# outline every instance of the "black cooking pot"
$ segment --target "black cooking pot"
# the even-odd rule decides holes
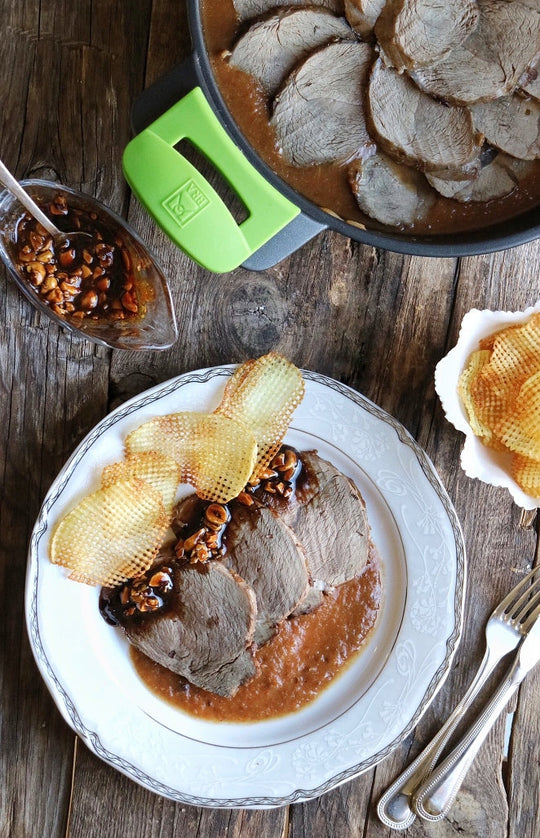
[[[187,0],[191,34],[194,50],[192,55],[142,94],[133,107],[132,120],[136,135],[125,150],[123,162],[126,179],[143,205],[172,240],[200,264],[216,272],[229,271],[241,264],[253,270],[261,270],[277,263],[323,230],[331,228],[361,243],[402,253],[425,256],[451,257],[492,252],[524,243],[540,236],[540,208],[536,207],[512,219],[475,231],[425,236],[360,228],[344,221],[319,208],[280,179],[247,142],[228,110],[214,78],[204,39],[199,0]],[[183,140],[187,140],[212,162],[239,197],[248,212],[245,220],[238,223],[217,193],[200,172],[176,147]]]

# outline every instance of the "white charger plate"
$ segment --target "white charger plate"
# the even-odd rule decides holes
[[[54,524],[85,495],[99,486],[103,465],[123,458],[123,441],[129,431],[155,415],[185,410],[212,411],[218,404],[232,366],[202,370],[177,377],[135,397],[104,418],[79,445],[50,488],[32,534],[26,584],[26,616],[31,645],[41,674],[66,721],[96,755],[149,790],[174,800],[198,806],[266,808],[311,799],[365,771],[389,754],[412,730],[447,676],[460,636],[465,579],[465,550],[457,516],[426,454],[399,423],[367,399],[335,380],[305,371],[306,395],[294,415],[286,441],[301,450],[314,449],[355,480],[366,501],[373,537],[382,558],[384,597],[377,624],[364,650],[316,700],[298,713],[259,723],[234,724],[199,721],[155,696],[135,673],[122,632],[107,625],[98,612],[99,590],[68,580],[64,571],[48,561],[48,544]]]

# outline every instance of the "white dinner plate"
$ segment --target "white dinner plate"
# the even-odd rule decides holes
[[[48,561],[48,544],[53,526],[78,500],[98,486],[103,465],[123,458],[123,442],[128,432],[153,416],[183,410],[211,411],[217,406],[232,367],[218,367],[182,375],[133,398],[103,419],[79,445],[49,489],[31,538],[26,589],[26,615],[31,644],[40,672],[66,721],[96,755],[148,789],[183,803],[214,807],[272,807],[313,798],[367,770],[391,752],[411,732],[446,677],[460,636],[465,578],[464,544],[456,514],[426,454],[396,420],[350,388],[313,372],[304,372],[307,393],[293,417],[286,441],[301,450],[316,449],[356,482],[365,499],[375,543],[381,555],[384,593],[380,616],[365,648],[313,703],[296,713],[260,723],[216,723],[196,719],[156,697],[139,678],[131,664],[123,632],[106,624],[98,611],[98,589],[67,580],[65,571]]]

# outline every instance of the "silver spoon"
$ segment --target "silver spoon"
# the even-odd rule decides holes
[[[72,247],[78,238],[84,239],[86,244],[88,238],[91,238],[91,234],[80,231],[72,232],[64,232],[57,228],[54,224],[43,212],[35,202],[23,188],[7,168],[0,159],[0,181],[19,201],[30,213],[47,231],[53,238],[54,243],[61,247],[68,242]]]

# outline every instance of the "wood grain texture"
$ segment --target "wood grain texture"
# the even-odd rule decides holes
[[[540,245],[536,242],[496,254],[462,259],[423,259],[374,250],[327,231],[277,266],[260,273],[240,269],[218,277],[195,265],[158,230],[130,193],[121,175],[121,154],[130,136],[129,108],[135,96],[190,52],[185,5],[174,0],[81,0],[6,0],[0,6],[0,72],[2,80],[0,156],[19,178],[36,175],[85,189],[125,215],[157,255],[170,280],[180,331],[178,342],[164,353],[111,352],[68,335],[32,310],[0,270],[0,342],[0,658],[0,838],[105,838],[195,835],[207,838],[385,838],[391,833],[377,819],[375,807],[381,793],[433,735],[465,691],[483,654],[483,629],[490,611],[533,561],[537,550],[537,526],[520,527],[520,514],[505,491],[466,478],[458,465],[463,438],[445,420],[432,383],[436,363],[456,341],[463,315],[472,307],[523,309],[539,297]],[[49,485],[78,442],[108,411],[145,389],[182,372],[215,364],[239,362],[274,348],[302,367],[320,372],[354,387],[399,419],[428,452],[455,506],[463,529],[468,556],[468,578],[463,638],[448,679],[415,729],[391,755],[371,771],[311,802],[265,811],[200,809],[175,803],[150,793],[96,758],[63,722],[39,675],[26,636],[23,601],[26,554],[31,529]],[[504,756],[505,718],[501,716],[483,747],[447,819],[434,825],[416,823],[406,834],[413,837],[536,838],[540,832],[538,809],[540,674],[535,671],[523,685],[512,705],[508,755]]]

